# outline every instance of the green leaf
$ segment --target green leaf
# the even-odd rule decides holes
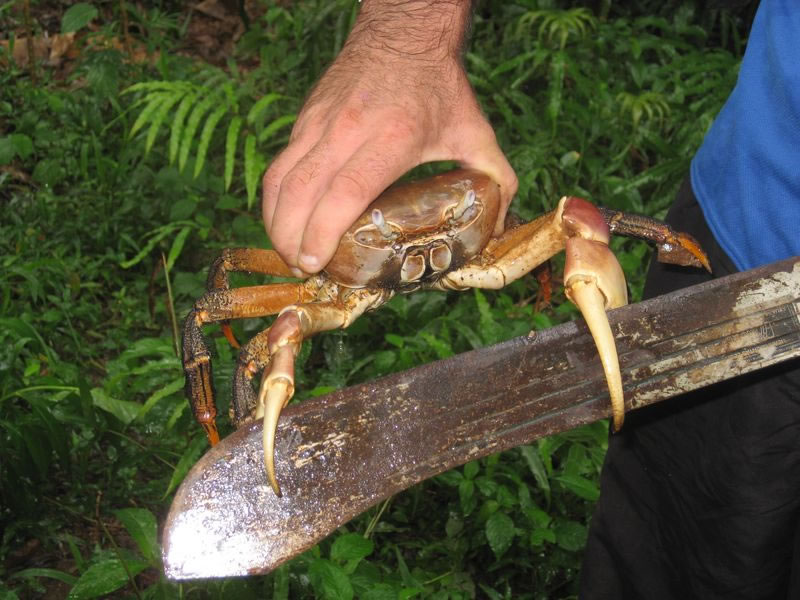
[[[16,155],[16,150],[11,136],[7,136],[0,138],[0,165],[7,165],[12,162]]]
[[[594,502],[599,498],[599,488],[597,484],[581,476],[572,474],[565,474],[553,477],[575,494],[584,499]]]
[[[556,543],[562,548],[567,551],[576,552],[580,550],[585,546],[588,535],[587,529],[583,524],[573,521],[561,521],[554,526],[554,531],[556,538]]]
[[[184,96],[172,120],[169,148],[169,161],[171,165],[176,160],[183,132],[186,115],[197,99],[197,92],[191,92]]]
[[[317,598],[324,600],[352,600],[354,593],[352,586],[346,574],[342,568],[329,560],[318,558],[313,561],[309,567],[308,571],[308,575],[313,587]]]
[[[29,136],[21,133],[15,133],[0,139],[0,165],[5,164],[9,164],[13,159],[15,155],[24,160],[33,154],[33,142]]]
[[[77,582],[78,578],[74,576],[59,570],[46,568],[31,568],[18,571],[10,575],[10,578],[20,578],[20,579],[36,577],[44,577],[54,579],[72,586]]]
[[[247,201],[248,209],[251,208],[255,200],[258,183],[266,162],[263,157],[256,149],[256,139],[252,134],[248,134],[245,140],[244,161],[245,179],[247,194]]]
[[[151,117],[165,101],[169,100],[173,95],[169,93],[160,92],[158,93],[149,94],[143,101],[145,105],[130,130],[130,137],[132,137],[149,121]]]
[[[98,15],[98,10],[90,4],[81,2],[73,5],[63,13],[61,25],[61,33],[70,33],[78,30],[84,27]]]
[[[152,566],[156,566],[159,559],[160,551],[157,539],[157,524],[156,519],[152,512],[146,509],[134,508],[114,510],[115,517],[123,524],[145,558]]]
[[[228,110],[227,105],[222,105],[215,110],[208,118],[201,133],[200,140],[198,146],[194,172],[194,178],[198,177],[204,164],[208,148],[214,132],[219,122]]]
[[[556,535],[554,531],[544,528],[537,528],[532,531],[530,537],[530,542],[532,546],[541,546],[545,542],[556,543]]]
[[[338,560],[355,560],[362,559],[372,553],[374,545],[372,540],[365,538],[361,535],[353,533],[348,533],[336,538],[331,548],[331,559]]]
[[[184,452],[174,470],[171,478],[163,497],[166,498],[182,481],[190,468],[197,460],[207,445],[207,441],[205,436],[197,435],[190,443],[188,447]],[[186,407],[187,403],[181,403],[181,410]]]
[[[101,388],[92,388],[91,393],[94,406],[102,409],[112,414],[126,426],[133,421],[141,408],[139,404],[135,402],[116,399],[111,397]]]
[[[109,594],[123,587],[129,583],[128,571],[133,577],[149,566],[143,561],[127,560],[124,567],[119,559],[114,558],[101,561],[90,566],[88,570],[82,574],[67,596],[68,600],[81,600],[95,598]]]
[[[551,492],[549,480],[545,467],[537,450],[533,447],[528,445],[519,446],[519,450],[526,462],[539,487],[545,495],[548,505],[550,502],[550,496]]]
[[[272,92],[264,96],[252,106],[246,118],[248,124],[253,125],[268,107],[276,100],[283,98],[284,97],[280,94]]]
[[[477,505],[477,501],[474,495],[475,483],[469,479],[462,479],[459,485],[459,496],[461,508],[463,515],[466,516],[470,515]]]
[[[224,188],[226,192],[229,189],[231,184],[235,161],[235,153],[242,122],[241,117],[235,116],[232,120],[228,128],[226,138],[224,176]]]
[[[257,141],[260,143],[272,136],[275,132],[284,127],[295,122],[297,117],[296,115],[286,115],[276,119],[258,133]]]
[[[181,228],[172,243],[167,259],[167,270],[171,271],[185,243],[187,237],[193,228],[188,226]]]
[[[464,465],[463,470],[463,474],[466,479],[474,479],[480,470],[480,465],[478,461],[470,461]]]
[[[397,600],[398,594],[397,590],[391,585],[387,583],[379,583],[365,592],[359,595],[360,600]]]
[[[206,98],[197,104],[192,111],[188,119],[184,130],[182,134],[180,146],[178,154],[178,170],[182,172],[188,158],[192,143],[194,142],[194,137],[201,120],[205,115],[218,100],[217,94],[209,94]]]
[[[486,522],[485,531],[487,539],[492,550],[498,559],[509,549],[513,540],[515,533],[515,529],[512,519],[504,513],[499,511],[492,514]]]
[[[169,94],[169,97],[158,106],[158,109],[152,117],[151,124],[146,137],[145,148],[145,154],[148,154],[164,121],[168,113],[175,104],[186,94],[186,90],[177,90],[173,93]]]

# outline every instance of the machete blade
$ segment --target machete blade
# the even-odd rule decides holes
[[[583,322],[573,322],[312,399],[284,409],[277,432],[276,471],[284,493],[279,499],[271,490],[264,473],[260,423],[240,429],[208,452],[191,470],[175,496],[163,533],[163,557],[166,575],[173,579],[208,578],[266,573],[302,552],[374,504],[431,476],[478,458],[607,417],[610,409],[605,378],[591,337]],[[800,259],[795,258],[716,280],[609,312],[616,335],[628,410],[800,356]]]

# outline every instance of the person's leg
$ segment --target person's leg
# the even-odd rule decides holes
[[[788,594],[795,534],[800,513],[800,361],[795,360],[629,413],[622,431],[611,436],[601,479],[601,493],[591,524],[581,577],[581,598],[587,600],[634,598],[654,599],[665,598],[783,598]],[[666,219],[675,228],[693,234],[709,254],[715,277],[737,270],[712,237],[687,180]],[[644,297],[651,297],[707,280],[712,275],[654,263],[648,275]]]

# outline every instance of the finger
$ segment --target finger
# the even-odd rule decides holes
[[[302,234],[319,198],[329,186],[339,169],[360,145],[356,138],[347,139],[340,136],[337,140],[330,135],[322,139],[293,166],[282,179],[268,233],[275,248],[290,266],[298,267],[297,259],[302,241]]]
[[[267,233],[271,230],[276,206],[278,201],[281,183],[286,175],[313,146],[313,141],[308,140],[303,143],[292,143],[275,158],[265,173],[262,179],[262,215]]]
[[[410,149],[407,144],[393,146],[380,138],[364,144],[339,171],[332,180],[328,188],[318,201],[305,228],[298,258],[298,265],[305,271],[316,272],[325,266],[333,256],[343,235],[377,196],[409,170],[420,163],[419,154]]]
[[[518,180],[516,174],[503,153],[497,142],[496,136],[490,124],[481,116],[480,122],[469,132],[465,133],[460,146],[460,163],[463,167],[476,169],[486,173],[500,186],[501,205],[494,231],[495,236],[501,235],[507,210],[518,188]]]

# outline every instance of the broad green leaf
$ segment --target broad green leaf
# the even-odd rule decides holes
[[[235,154],[240,131],[242,123],[241,117],[235,116],[232,120],[227,130],[225,152],[224,179],[224,190],[228,191],[232,182],[232,177],[235,161]]]
[[[580,550],[585,546],[588,535],[587,529],[583,524],[573,521],[559,521],[553,529],[556,537],[556,543],[562,548],[567,551],[576,552]]]
[[[81,600],[90,599],[109,594],[129,584],[128,572],[133,577],[149,566],[143,561],[127,560],[124,566],[118,558],[104,560],[94,564],[85,572],[80,577],[67,596],[68,600]]]
[[[91,393],[94,406],[111,413],[125,425],[130,424],[136,417],[141,407],[138,403],[130,401],[116,399],[110,396],[101,388],[92,388]]]
[[[219,122],[228,110],[227,105],[222,105],[215,110],[208,118],[205,123],[201,133],[197,151],[194,173],[194,178],[198,177],[204,164],[208,148],[214,132]]]
[[[374,545],[372,540],[364,538],[361,534],[349,533],[336,538],[331,548],[331,559],[338,560],[347,560],[362,559],[372,553]]]
[[[134,508],[114,510],[115,517],[123,524],[144,557],[153,566],[157,565],[159,559],[160,551],[157,539],[157,524],[156,519],[152,512],[146,509]]]
[[[545,541],[551,543],[556,543],[556,535],[554,531],[544,528],[537,528],[531,531],[530,542],[533,547],[542,545]]]
[[[15,133],[10,136],[11,138],[12,144],[17,155],[24,160],[33,154],[34,147],[32,139],[27,135],[19,133]]]
[[[352,600],[354,593],[352,586],[346,574],[343,569],[334,563],[326,559],[318,558],[313,561],[309,567],[308,574],[315,592],[317,598],[324,600]]]
[[[470,461],[464,465],[463,470],[463,474],[466,479],[474,479],[480,470],[480,465],[478,461]]]
[[[498,511],[492,514],[486,522],[485,531],[489,545],[495,555],[498,559],[511,547],[515,533],[515,529],[512,519],[505,513]]]
[[[98,11],[95,7],[88,3],[80,2],[70,7],[64,12],[61,23],[61,33],[68,33],[74,32],[84,27],[98,15]]]
[[[597,500],[599,496],[599,488],[597,484],[581,476],[572,474],[563,474],[553,478],[558,481],[574,493],[580,497],[593,502]]]

